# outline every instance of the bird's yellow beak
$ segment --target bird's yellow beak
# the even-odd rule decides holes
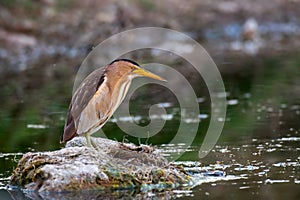
[[[166,80],[157,75],[154,74],[148,71],[141,68],[135,67],[137,68],[133,70],[133,74],[135,74],[139,76],[149,77],[157,80],[164,81],[166,82]]]

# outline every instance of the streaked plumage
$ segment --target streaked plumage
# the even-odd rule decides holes
[[[136,62],[125,59],[120,59],[114,61],[108,65],[94,71],[86,78],[83,81],[73,96],[69,108],[63,135],[62,133],[61,142],[66,142],[78,135],[85,135],[86,137],[88,146],[91,146],[90,135],[100,129],[107,121],[118,107],[125,97],[130,86],[132,79],[139,76],[147,76],[159,80],[163,80],[162,78],[147,71],[140,68]]]

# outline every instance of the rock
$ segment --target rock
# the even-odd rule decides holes
[[[16,33],[8,32],[4,30],[0,29],[0,41],[7,42],[5,43],[16,45],[14,46],[31,47],[36,46],[37,42],[37,40],[35,37],[28,35],[20,33]]]
[[[258,25],[258,24],[256,20],[254,18],[250,18],[244,23],[242,33],[242,39],[245,41],[250,41],[248,40],[252,41],[256,40],[257,37],[261,37],[259,36]]]
[[[191,178],[181,167],[168,163],[166,159],[162,157],[158,150],[146,145],[137,146],[133,144],[122,143],[102,138],[93,138],[94,143],[98,149],[85,147],[85,138],[77,137],[67,143],[65,148],[56,151],[48,152],[27,153],[23,155],[14,171],[10,181],[10,185],[20,187],[28,191],[38,191],[38,193],[86,190],[105,189],[129,189],[134,188],[142,190],[157,188],[161,188],[176,187],[190,182]]]

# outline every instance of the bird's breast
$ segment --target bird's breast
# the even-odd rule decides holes
[[[78,134],[83,134],[88,132],[93,133],[100,129],[109,119],[122,102],[124,99],[127,93],[131,83],[131,79],[121,82],[119,82],[112,87],[107,84],[106,81],[100,86],[96,92],[82,112],[78,121],[76,125]]]

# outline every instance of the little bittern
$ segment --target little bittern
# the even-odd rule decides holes
[[[97,69],[85,78],[73,96],[69,108],[67,115],[67,119],[65,124],[64,131],[61,137],[61,142],[66,142],[78,135],[85,135],[88,147],[92,146],[90,135],[100,129],[109,119],[121,103],[126,95],[133,78],[142,76],[164,81],[164,79],[152,73],[141,68],[136,62],[126,59],[119,59],[112,62],[107,66]]]

